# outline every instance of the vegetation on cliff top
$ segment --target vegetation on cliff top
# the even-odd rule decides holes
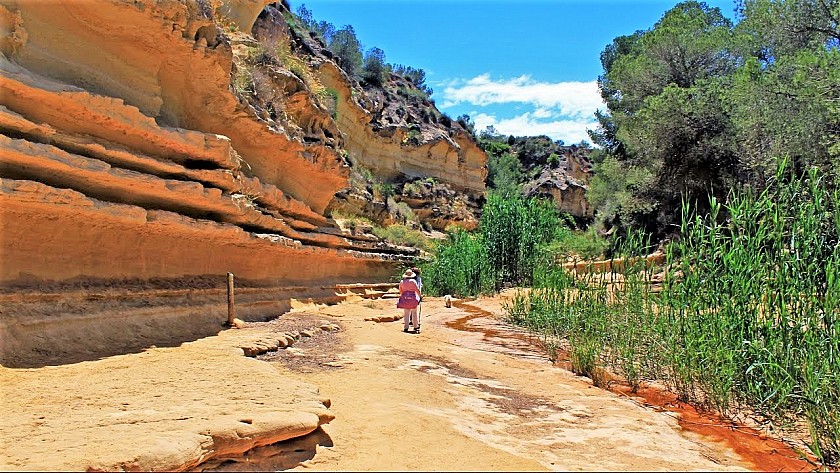
[[[338,29],[331,23],[322,20],[318,21],[313,18],[312,13],[303,3],[296,10],[296,19],[307,29],[315,33],[320,40],[335,57],[337,65],[351,78],[362,81],[374,86],[381,87],[387,80],[389,74],[394,73],[407,79],[427,98],[431,96],[433,91],[425,82],[425,72],[421,69],[403,65],[386,63],[385,52],[377,47],[371,47],[366,52],[358,39],[352,25],[345,25]]]

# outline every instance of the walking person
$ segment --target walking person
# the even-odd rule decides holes
[[[410,269],[403,274],[403,278],[399,286],[400,296],[396,307],[404,309],[404,327],[403,331],[407,333],[409,330],[409,325],[413,325],[415,333],[419,332],[420,326],[417,309],[419,305],[421,296],[420,288],[415,279],[416,274]]]
[[[422,294],[423,289],[423,285],[421,277],[421,269],[418,267],[412,267],[411,270],[415,275],[415,277],[413,278],[416,282]],[[422,296],[421,298],[421,303],[422,301]]]
[[[420,328],[419,330],[420,322],[420,318],[422,314],[422,299],[423,285],[421,277],[421,269],[415,266],[411,268],[411,271],[415,273],[414,279],[417,284],[421,294],[418,300],[417,315],[415,328],[415,332],[419,334]]]

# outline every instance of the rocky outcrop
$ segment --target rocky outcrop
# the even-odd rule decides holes
[[[203,1],[178,2],[158,0],[146,0],[129,3],[103,0],[94,2],[9,2],[0,17],[5,18],[12,37],[20,39],[3,49],[3,54],[35,75],[53,80],[42,82],[42,90],[51,91],[73,103],[75,95],[89,94],[88,102],[98,102],[98,112],[82,116],[69,113],[60,105],[53,106],[37,92],[4,96],[4,101],[14,101],[17,106],[9,108],[72,133],[87,134],[114,142],[114,137],[125,133],[119,121],[198,131],[197,137],[223,135],[238,158],[244,162],[243,171],[279,188],[320,213],[337,190],[346,185],[346,166],[335,151],[325,152],[321,146],[308,146],[287,136],[282,129],[272,129],[246,105],[242,104],[229,87],[233,58],[231,42],[213,22],[213,13]],[[148,154],[161,142],[143,143],[144,132],[125,137],[123,144]],[[319,186],[306,185],[310,179],[319,181]],[[112,104],[117,115],[107,114]]]
[[[453,185],[460,189],[481,195],[485,188],[487,155],[463,129],[432,126],[420,119],[420,111],[413,114],[405,109],[399,114],[393,111],[398,105],[398,101],[365,103],[355,97],[343,73],[331,62],[323,62],[320,68],[321,78],[326,87],[337,90],[338,100],[336,121],[345,138],[345,146],[352,161],[372,170],[374,174],[390,182],[400,177],[409,178],[431,177]]]
[[[587,200],[585,194],[588,187],[592,171],[592,166],[587,157],[588,150],[574,146],[561,147],[560,153],[554,153],[552,159],[535,179],[526,183],[524,187],[525,195],[529,197],[535,196],[552,198],[558,209],[580,219],[591,219],[594,215],[594,209]]]
[[[332,53],[308,32],[289,27],[285,33],[293,38],[298,49],[318,71],[318,80],[332,96],[331,112],[350,162],[372,171],[375,176],[384,182],[430,177],[453,186],[456,190],[470,194],[475,197],[482,195],[485,189],[487,155],[463,127],[438,111],[431,100],[410,81],[399,75],[390,73],[381,84],[359,84],[335,64]],[[261,22],[269,18],[291,15],[284,5],[276,4],[266,8],[254,26],[255,33],[263,38],[275,34]]]
[[[477,228],[481,205],[483,204],[483,196],[456,191],[449,184],[438,182],[430,178],[398,182],[390,186],[395,194],[391,196],[381,195],[371,186],[363,187],[352,187],[338,193],[327,209],[328,213],[365,216],[378,225],[383,226],[398,224],[421,225],[427,229],[442,231],[453,225],[469,230]],[[404,214],[407,208],[410,212],[411,220]]]
[[[412,258],[416,250],[388,245],[374,238],[344,232],[324,212],[335,193],[347,186],[349,169],[338,128],[306,82],[275,60],[259,60],[253,51],[266,47],[245,33],[256,23],[265,2],[244,0],[228,2],[150,0],[126,1],[50,2],[0,1],[0,28],[6,33],[0,43],[0,270],[0,361],[8,366],[27,366],[30,353],[59,364],[140,349],[154,343],[163,325],[187,341],[218,332],[226,317],[225,274],[235,273],[237,316],[245,320],[262,320],[282,314],[300,300],[338,301],[347,283],[380,284]],[[257,79],[273,92],[255,101]],[[76,335],[87,331],[110,342],[97,344]],[[250,82],[245,91],[239,87],[244,73]],[[253,104],[276,107],[269,112]]]
[[[405,183],[400,186],[398,200],[408,205],[417,219],[433,229],[443,231],[449,227],[455,225],[467,230],[473,230],[477,228],[479,222],[477,217],[483,204],[483,197],[454,191],[450,186],[431,179],[424,179]]]

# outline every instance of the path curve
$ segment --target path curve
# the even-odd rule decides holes
[[[308,346],[306,341],[267,357],[278,369],[318,386],[323,396],[329,397],[335,420],[323,427],[324,438],[312,459],[304,462],[295,470],[691,470],[740,471],[761,468],[741,458],[729,446],[680,428],[675,416],[649,408],[627,396],[595,388],[589,380],[551,364],[524,332],[505,327],[497,319],[468,313],[465,306],[445,308],[441,299],[431,299],[423,303],[421,335],[402,333],[402,321],[378,322],[363,320],[397,313],[392,299],[348,303],[314,309],[310,312],[328,316],[344,327],[333,347]],[[502,310],[498,299],[484,299],[470,304],[499,314]]]

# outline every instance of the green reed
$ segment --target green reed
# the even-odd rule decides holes
[[[460,230],[450,234],[445,242],[439,245],[432,260],[421,266],[427,291],[431,294],[469,296],[496,291],[505,285],[530,284],[536,255],[540,254],[539,248],[556,236],[561,226],[560,216],[552,204],[535,199],[526,199],[521,196],[502,196],[492,193],[484,206],[478,232],[468,233]]]
[[[448,234],[447,241],[439,245],[433,260],[421,265],[425,293],[436,295],[449,294],[462,297],[492,292],[495,288],[496,275],[494,269],[491,265],[482,235],[461,230]]]
[[[622,375],[634,389],[644,380],[661,380],[683,400],[727,415],[746,407],[784,424],[805,419],[811,432],[810,448],[826,466],[840,463],[840,282],[840,193],[824,184],[816,170],[800,178],[789,177],[783,164],[774,182],[761,192],[747,189],[731,193],[725,205],[711,198],[709,215],[693,215],[688,203],[684,204],[680,238],[667,246],[665,267],[653,268],[637,258],[645,253],[650,243],[633,234],[618,245],[616,255],[632,262],[607,274],[593,271],[567,272],[549,260],[535,260],[533,288],[528,294],[517,295],[506,308],[511,321],[534,330],[555,346],[562,341],[568,342],[573,369],[594,379],[600,365]]]

